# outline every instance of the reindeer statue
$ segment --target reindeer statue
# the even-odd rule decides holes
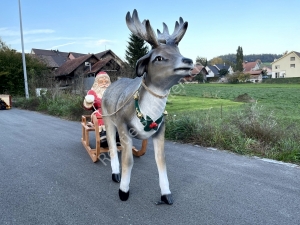
[[[148,54],[139,59],[136,65],[136,73],[137,77],[135,79],[123,78],[118,80],[110,85],[105,92],[102,101],[102,107],[107,136],[110,152],[112,172],[112,180],[116,182],[120,182],[119,196],[122,201],[126,201],[129,196],[129,188],[132,166],[133,166],[132,145],[132,138],[135,138],[144,140],[152,137],[153,141],[156,162],[159,174],[159,183],[161,191],[161,199],[160,203],[173,204],[173,199],[169,187],[165,160],[164,145],[164,138],[165,128],[164,117],[166,113],[165,108],[169,92],[172,86],[176,84],[183,77],[189,75],[193,67],[193,61],[181,55],[178,48],[178,44],[183,37],[188,27],[188,23],[183,21],[182,17],[175,25],[175,29],[172,35],[169,34],[167,25],[163,22],[163,33],[157,30],[158,35],[157,38],[150,24],[149,20],[144,20],[142,24],[138,17],[138,13],[134,10],[131,18],[130,11],[126,16],[126,22],[129,29],[133,34],[148,42],[152,47]],[[122,178],[120,174],[119,163],[115,138],[117,128],[123,149],[122,154]]]

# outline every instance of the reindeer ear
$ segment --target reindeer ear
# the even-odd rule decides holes
[[[151,55],[148,52],[148,54],[139,59],[136,64],[136,75],[139,77],[143,76],[144,72],[147,72],[147,66]]]

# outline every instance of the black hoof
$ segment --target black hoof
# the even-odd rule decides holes
[[[123,192],[123,191],[119,189],[119,198],[123,201],[127,201],[129,197],[129,189],[128,192]]]
[[[165,203],[165,204],[172,205],[173,203],[173,199],[172,194],[168,194],[166,195],[162,195],[161,197],[161,201]]]
[[[116,174],[112,174],[112,180],[117,183],[120,183],[121,179],[121,177],[120,173]]]

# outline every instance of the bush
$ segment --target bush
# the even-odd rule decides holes
[[[292,78],[278,78],[274,79],[276,78],[270,79],[263,79],[262,83],[263,81],[263,83],[272,84],[300,84],[300,77],[296,77]]]
[[[250,78],[250,74],[245,74],[241,72],[237,71],[239,72],[232,73],[234,74],[229,74],[226,76],[228,83],[234,84],[239,83],[243,83],[247,82]]]
[[[211,146],[223,149],[231,149],[240,142],[239,135],[239,130],[231,124],[226,122],[226,119],[220,119],[220,112],[216,110],[210,110],[208,111],[200,111],[196,113],[187,114],[175,116],[167,118],[166,123],[166,138],[174,140],[188,142],[199,145],[204,146],[211,147]]]
[[[277,124],[273,111],[266,115],[262,110],[263,110],[262,106],[258,106],[256,102],[254,104],[246,106],[244,110],[238,113],[234,119],[232,119],[232,123],[236,125],[246,136],[246,137],[262,141],[267,143],[275,141],[280,138],[282,132],[278,128]]]
[[[170,139],[184,141],[182,140],[191,141],[194,139],[194,135],[198,133],[199,125],[199,119],[194,116],[189,115],[185,115],[177,117],[175,115],[172,117],[168,116],[167,119],[167,124],[168,128],[166,131],[165,136]]]
[[[82,105],[83,97],[77,95],[67,94],[60,94],[55,97],[51,95],[43,95],[39,97],[32,97],[28,99],[22,98],[16,98],[14,104],[15,107],[36,111],[40,111],[46,113],[50,115],[61,117],[66,119],[78,121],[81,120],[81,115],[86,114],[90,114],[91,112],[85,110]]]
[[[228,83],[235,84],[239,83],[239,78],[238,80],[239,74],[240,73],[235,73],[231,74],[228,74],[226,77],[226,78],[228,82]]]
[[[278,160],[282,160],[287,162],[300,163],[300,129],[299,125],[291,125],[286,128],[278,123],[274,114],[265,110],[264,108],[255,104],[245,104],[240,110],[234,111],[228,110],[224,112],[222,118],[220,118],[220,113],[217,109],[204,110],[187,114],[179,114],[175,116],[169,116],[166,120],[166,138],[173,140],[185,142],[207,147],[215,147],[221,149],[231,150],[240,154],[249,154],[256,155]]]

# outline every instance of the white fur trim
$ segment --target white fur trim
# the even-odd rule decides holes
[[[95,98],[94,95],[86,95],[85,98],[86,103],[90,104],[94,102]]]

